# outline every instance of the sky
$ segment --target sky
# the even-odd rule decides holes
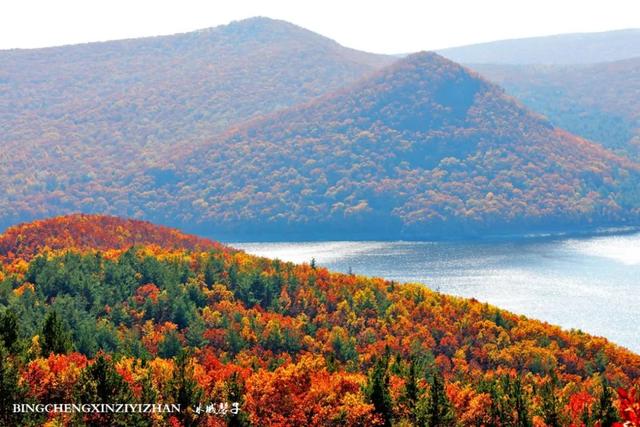
[[[331,38],[348,47],[379,53],[406,53],[504,39],[577,32],[589,32],[640,27],[640,2],[636,0],[417,0],[368,1],[358,0],[181,0],[177,1],[153,0],[7,0],[0,5],[0,49],[40,47],[178,33],[211,27],[254,16],[264,16],[288,21]]]

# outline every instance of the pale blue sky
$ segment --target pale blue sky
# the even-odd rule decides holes
[[[342,0],[237,0],[219,1],[185,0],[175,1],[151,0],[7,0],[0,7],[0,49],[36,47],[176,33],[225,24],[231,21],[259,15],[286,20],[333,38],[345,46],[381,53],[396,53],[434,49],[500,39],[574,32],[587,32],[640,27],[640,2],[636,0],[431,0],[356,1]]]

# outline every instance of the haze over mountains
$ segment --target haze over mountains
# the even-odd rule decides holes
[[[365,236],[394,235],[429,237],[454,233],[489,231],[497,226],[502,229],[564,226],[590,222],[627,221],[638,215],[634,205],[622,194],[621,187],[637,180],[639,167],[593,144],[561,131],[504,95],[502,90],[462,67],[433,53],[419,53],[393,64],[352,87],[248,125],[188,156],[184,167],[178,162],[176,184],[167,188],[166,193],[175,195],[170,204],[159,209],[187,222],[203,221],[224,229],[231,225],[248,232],[294,230],[302,234],[361,233]]]
[[[357,52],[283,21],[252,19],[219,28],[176,36],[27,51],[0,52],[0,226],[45,216],[50,218],[9,226],[0,237],[0,425],[116,425],[441,426],[626,425],[640,419],[637,397],[640,356],[582,330],[569,331],[491,306],[478,289],[485,286],[510,299],[530,285],[536,307],[557,304],[583,314],[585,306],[627,297],[625,287],[583,287],[580,271],[601,281],[633,274],[633,268],[600,256],[612,246],[590,240],[598,250],[580,251],[580,257],[598,259],[590,265],[509,236],[504,255],[489,242],[444,245],[420,241],[426,252],[356,253],[348,259],[358,268],[387,256],[403,270],[465,279],[475,298],[452,297],[421,284],[402,283],[404,276],[380,269],[390,280],[330,272],[313,261],[299,265],[255,256],[176,229],[108,214],[153,220],[224,240],[403,239],[462,238],[547,231],[588,232],[599,226],[640,225],[640,166],[622,146],[618,153],[563,130],[470,69],[434,53],[421,52],[399,59]],[[524,265],[533,252],[571,271],[565,275],[538,263],[545,277],[530,274]],[[635,331],[630,310],[614,303],[607,311],[619,327]],[[28,408],[78,401],[77,412],[46,413]],[[615,105],[616,89],[611,88],[606,105]],[[482,252],[482,256],[460,257],[453,252]],[[509,289],[501,288],[499,275],[508,275]],[[492,276],[472,271],[482,265]],[[589,78],[598,73],[585,65]],[[509,259],[504,268],[495,259]]]
[[[499,84],[529,107],[545,115],[556,125],[636,159],[640,158],[640,57],[618,61],[593,64],[567,65],[522,65],[474,64],[472,67],[491,80]]]
[[[623,425],[640,417],[635,395],[640,372],[640,355],[579,330],[568,331],[476,300],[450,296],[417,284],[361,276],[331,272],[312,262],[299,265],[255,256],[173,228],[107,214],[147,219],[222,239],[407,239],[462,238],[545,231],[588,232],[599,226],[640,225],[640,163],[563,130],[475,72],[437,54],[420,52],[399,60],[353,51],[286,22],[255,18],[215,29],[173,36],[28,51],[0,51],[0,226],[75,211],[85,212],[17,224],[0,233],[0,407],[0,425],[278,425],[283,426],[368,425]],[[602,304],[604,292],[626,296],[611,288],[581,290],[580,275],[545,273],[555,279],[534,287],[536,305],[552,304],[559,287],[571,296],[564,301],[577,313],[586,304]],[[495,253],[466,262],[455,256],[445,263],[468,266],[440,272],[466,278],[476,291],[482,277],[464,272],[481,264],[493,271],[486,287],[496,287]],[[26,408],[74,401],[90,403],[105,410],[49,413]],[[442,263],[401,251],[395,260],[404,270],[442,268]],[[511,299],[522,284],[521,258],[508,255]],[[601,261],[587,266],[562,258],[563,269],[580,269],[604,281]],[[625,308],[614,305],[607,313],[621,319],[620,328],[634,328]],[[457,250],[486,252],[490,245],[465,242]],[[516,239],[507,240],[509,250],[528,255]],[[537,255],[558,261],[557,252],[536,248]],[[147,401],[163,405],[150,417]],[[126,402],[128,411],[109,410]]]
[[[148,166],[154,160],[166,161],[166,156],[179,144],[189,144],[252,117],[294,105],[354,81],[373,69],[392,61],[388,58],[347,49],[328,39],[288,23],[262,18],[256,18],[212,29],[179,35],[30,50],[0,51],[0,121],[3,131],[0,137],[5,157],[2,162],[10,162],[24,172],[13,178],[16,186],[43,181],[50,192],[58,189],[58,179],[89,182],[94,174],[110,174],[124,167],[137,168]],[[47,160],[38,177],[28,174],[33,159]],[[70,163],[81,161],[82,171],[68,167]]]
[[[370,71],[391,62],[392,58],[347,49],[326,38],[288,23],[264,18],[255,18],[216,28],[178,35],[41,49],[0,51],[0,147],[0,175],[4,192],[1,224],[6,225],[24,218],[42,217],[55,210],[106,210],[112,199],[88,201],[99,191],[120,190],[128,184],[121,178],[135,171],[147,170],[170,160],[170,153],[182,144],[193,145],[247,119],[297,104],[355,81]],[[113,209],[119,213],[132,215],[137,211],[127,204]],[[81,188],[67,201],[69,186]],[[77,203],[80,196],[87,202]]]
[[[640,29],[631,29],[598,33],[571,34],[499,41],[438,51],[444,56],[467,65],[504,88],[530,108],[545,115],[556,125],[637,160],[640,155],[640,59]]]
[[[6,196],[0,200],[0,225],[74,211],[107,213],[144,218],[224,237],[269,236],[377,238],[448,236],[636,223],[640,214],[639,165],[563,131],[505,95],[501,89],[466,69],[435,54],[420,53],[401,60],[351,50],[286,22],[258,18],[204,31],[173,36],[36,50],[0,52],[0,84],[3,88],[1,122],[8,131],[1,135],[0,188]]]
[[[565,34],[542,37],[536,37],[506,40],[442,49],[437,52],[457,62],[469,64],[584,64],[613,61],[631,58],[640,57],[640,29],[627,29],[623,30],[592,33]]]

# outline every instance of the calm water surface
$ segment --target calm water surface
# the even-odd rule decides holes
[[[497,242],[321,242],[261,243],[230,243],[253,254],[295,262],[308,262],[314,257],[318,264],[334,270],[381,277],[404,282],[419,282],[444,293],[477,298],[508,310],[569,328],[574,328],[605,337],[640,354],[640,234],[571,239],[501,241]]]

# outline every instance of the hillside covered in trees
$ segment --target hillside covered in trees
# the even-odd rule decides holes
[[[4,218],[19,218],[73,210],[129,214],[236,238],[249,236],[323,238],[346,234],[353,238],[472,236],[499,228],[501,232],[633,223],[638,220],[640,166],[591,143],[560,130],[505,95],[502,90],[468,70],[435,54],[419,53],[402,60],[349,87],[302,105],[251,121],[198,144],[175,146],[162,168],[103,171],[84,181],[73,182],[72,174],[56,175],[57,189],[48,190],[43,183],[17,186],[21,174],[9,176],[2,183],[8,197],[4,201]]]
[[[640,159],[640,57],[613,62],[576,65],[525,65],[474,64],[470,66],[492,81],[500,85],[530,108],[545,115],[556,125],[636,160]]]
[[[69,212],[104,213],[145,219],[229,238],[391,238],[431,238],[637,224],[640,214],[639,165],[559,129],[505,95],[502,90],[467,69],[434,54],[419,53],[376,71],[392,59],[346,49],[330,40],[284,22],[258,18],[188,34],[53,48],[0,52],[1,122],[5,131],[0,136],[0,226]]]
[[[638,416],[637,389],[640,373],[640,356],[599,338],[518,316],[480,302],[443,295],[421,286],[330,272],[313,264],[299,265],[250,256],[214,243],[138,221],[80,215],[15,226],[1,236],[0,306],[0,425],[185,426],[209,425],[354,426],[424,425],[429,426],[614,426]],[[54,414],[14,414],[4,409],[13,403],[144,403],[181,404],[181,411],[173,414]],[[197,406],[211,403],[220,414],[197,414]],[[158,236],[170,236],[166,246],[158,242]],[[230,404],[224,413],[217,404]],[[86,246],[95,241],[97,249]]]
[[[127,249],[133,246],[142,246],[155,245],[167,248],[174,248],[192,250],[206,250],[219,249],[220,245],[209,240],[190,235],[186,235],[173,229],[137,220],[127,220],[114,217],[76,214],[58,218],[54,221],[48,220],[37,221],[10,228],[0,235],[0,261],[11,262],[17,259],[29,261],[35,256],[43,252],[61,250],[72,248],[80,250],[96,250]]]
[[[38,49],[0,51],[0,177],[3,195],[0,228],[25,219],[42,217],[53,211],[106,211],[131,183],[126,176],[142,170],[160,182],[169,179],[162,171],[176,147],[193,145],[245,120],[295,105],[354,82],[370,72],[392,62],[393,58],[346,49],[333,41],[289,23],[263,18],[254,18],[219,27],[177,35]],[[121,214],[134,215],[142,208],[120,203],[110,208]],[[105,191],[115,194],[99,198]],[[36,197],[38,204],[27,201]]]
[[[473,72],[435,54],[418,53],[386,66],[392,59],[346,49],[327,39],[284,22],[258,18],[198,32],[171,36],[44,49],[0,51],[0,120],[5,130],[0,137],[0,228],[22,221],[75,212],[116,214],[177,226],[226,239],[411,238],[471,237],[493,233],[587,229],[600,226],[637,224],[640,216],[640,165],[555,127]]]
[[[300,235],[399,236],[415,238],[483,233],[499,228],[505,230],[570,228],[593,224],[637,222],[640,204],[636,186],[640,180],[639,165],[617,156],[595,144],[562,131],[505,95],[502,90],[470,71],[435,54],[419,52],[350,87],[300,107],[296,107],[246,125],[189,153],[175,167],[176,182],[148,191],[149,206],[183,222],[205,224],[213,229],[279,234],[285,231]]]

